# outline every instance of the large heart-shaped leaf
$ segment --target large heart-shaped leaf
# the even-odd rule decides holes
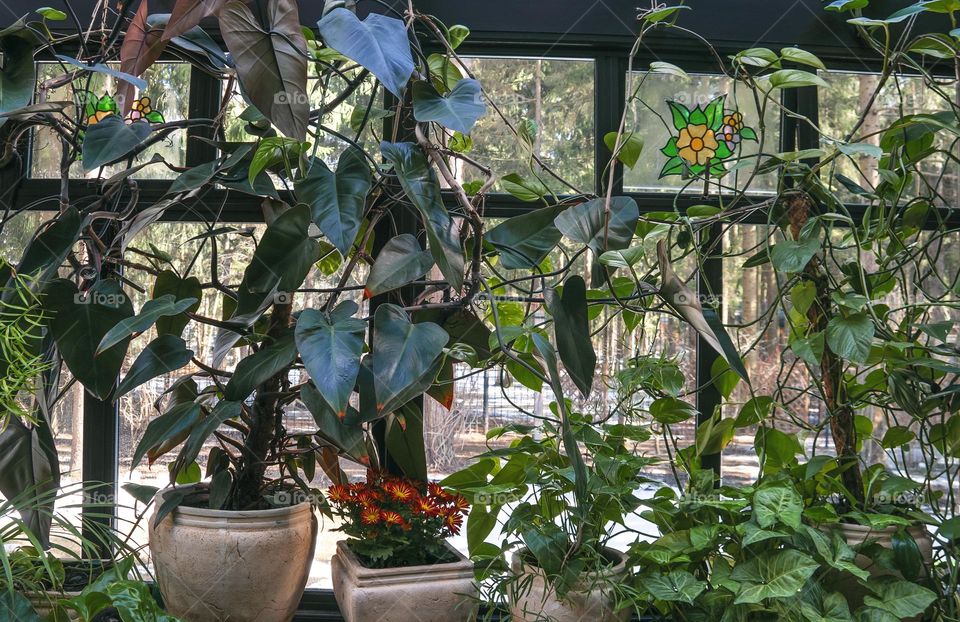
[[[98,354],[97,349],[104,336],[117,324],[134,315],[133,306],[118,282],[111,280],[100,280],[88,291],[81,295],[73,283],[62,278],[51,282],[45,291],[44,305],[53,315],[49,325],[51,333],[67,367],[91,394],[102,400],[109,398],[121,368],[130,338],[123,339],[112,347]]]
[[[117,388],[113,399],[119,398],[135,388],[156,377],[179,369],[186,365],[192,359],[193,351],[188,349],[183,339],[178,336],[170,335],[163,335],[150,342],[138,356]]]
[[[383,304],[378,307],[374,317],[372,367],[377,408],[378,413],[384,414],[401,405],[396,403],[409,387],[421,381],[436,368],[435,364],[449,338],[446,332],[438,325],[428,322],[413,324],[402,308],[389,304]]]
[[[226,0],[178,0],[174,6],[167,24],[162,34],[162,40],[167,41],[184,34],[198,26],[203,19],[218,14],[224,5]]]
[[[3,62],[0,71],[0,113],[4,113],[21,108],[31,103],[36,79],[36,72],[34,60],[34,45],[27,37],[18,33],[0,37],[0,52],[2,52]],[[0,118],[0,125],[6,122],[6,118]]]
[[[369,298],[398,288],[411,282],[423,276],[435,264],[430,252],[423,250],[415,237],[410,234],[401,234],[389,240],[378,255],[367,279],[365,289],[365,296]]]
[[[509,218],[489,231],[484,238],[499,251],[502,267],[508,270],[537,268],[561,240],[562,235],[554,224],[554,220],[564,208],[560,206],[550,206]]]
[[[234,0],[224,5],[219,16],[222,36],[233,57],[240,82],[253,105],[262,113],[285,135],[303,141],[306,135],[309,112],[309,99],[306,91],[307,79],[307,54],[306,43],[300,24],[296,0],[270,0],[267,9],[270,30],[264,31],[250,9],[242,2]]]
[[[201,406],[193,402],[185,402],[173,406],[169,411],[150,421],[134,452],[131,469],[135,469],[150,451],[173,442],[183,442],[188,437],[191,430],[201,419]]]
[[[318,24],[319,34],[327,46],[365,67],[378,78],[385,88],[396,96],[402,99],[402,91],[414,71],[414,63],[405,24],[401,20],[371,12],[362,22],[351,10],[340,7],[332,10],[323,17]]]
[[[309,236],[310,210],[307,205],[297,205],[280,215],[266,230],[244,274],[241,289],[262,293],[272,291],[276,288],[283,292],[292,292],[300,286],[319,255],[319,244]]]
[[[151,132],[151,125],[147,122],[141,120],[127,125],[118,115],[110,115],[86,129],[82,147],[83,166],[85,170],[91,171],[103,166],[117,161],[129,155],[146,140]]]
[[[819,564],[811,557],[795,549],[789,549],[778,551],[767,551],[736,566],[730,577],[740,583],[735,602],[739,604],[759,603],[769,598],[783,598],[794,597],[814,572],[819,568]]]
[[[244,400],[260,385],[292,364],[297,354],[293,331],[267,345],[263,346],[259,351],[241,360],[238,364],[224,391],[224,395],[227,400],[238,402]]]
[[[435,173],[428,163],[426,157],[420,148],[410,143],[394,143],[382,142],[381,148],[382,153],[387,161],[392,165],[404,192],[420,213],[428,238],[430,250],[442,274],[456,291],[463,287],[464,258],[457,227],[443,203],[439,184]]]
[[[17,267],[19,273],[29,275],[36,275],[50,268],[57,270],[69,251],[79,238],[82,226],[82,221],[78,211],[74,206],[70,206],[54,220],[34,238],[26,249]]]
[[[97,349],[97,355],[125,339],[149,329],[160,317],[180,314],[198,301],[192,298],[176,301],[172,295],[166,295],[159,298],[147,301],[143,306],[140,313],[130,318],[125,319],[112,328],[103,338]]]
[[[639,217],[639,209],[635,201],[629,197],[613,197],[611,200],[609,218],[606,212],[606,202],[604,198],[597,198],[572,207],[557,216],[554,222],[563,235],[575,242],[589,246],[597,256],[609,250],[620,250],[628,247],[633,236]]]
[[[167,296],[171,296],[178,301],[194,299],[194,303],[185,309],[184,313],[159,317],[156,322],[157,335],[171,334],[179,337],[190,320],[185,312],[194,312],[199,308],[203,290],[200,282],[197,277],[182,278],[171,270],[164,270],[157,277],[154,283],[152,294],[153,299],[159,299]]]
[[[758,525],[762,528],[769,528],[779,523],[786,525],[794,529],[799,529],[802,521],[803,501],[799,494],[791,487],[783,485],[761,487],[754,495],[753,502],[753,515]]]
[[[312,211],[313,220],[327,238],[337,249],[343,257],[347,256],[360,230],[366,199],[372,184],[372,173],[364,155],[356,148],[350,147],[340,157],[336,173],[330,171],[322,160],[313,158],[304,177],[296,181],[295,188],[298,200],[309,205]]]
[[[586,294],[586,285],[582,277],[575,275],[566,280],[561,295],[553,289],[546,289],[546,301],[548,310],[554,318],[556,340],[560,358],[577,387],[585,397],[589,396],[596,368],[597,357],[592,344]]]
[[[420,122],[436,122],[452,130],[466,134],[470,133],[477,120],[485,114],[486,108],[483,99],[480,83],[473,79],[461,79],[446,97],[440,94],[430,83],[422,81],[415,82],[412,89],[413,105],[415,119]]]
[[[325,401],[342,420],[344,416],[357,379],[366,330],[366,323],[353,317],[359,308],[351,300],[342,303],[327,316],[319,310],[305,309],[299,317],[295,332],[296,344],[310,377]]]
[[[841,316],[832,318],[828,323],[826,330],[826,341],[831,350],[844,359],[856,363],[864,363],[869,355],[875,330],[872,320],[866,313],[856,313],[845,317]]]
[[[707,587],[707,582],[696,579],[691,573],[681,570],[676,570],[668,573],[658,574],[645,578],[643,586],[656,599],[668,602],[683,602],[693,605],[695,600]]]

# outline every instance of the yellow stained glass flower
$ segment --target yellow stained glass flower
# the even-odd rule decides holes
[[[87,124],[90,125],[97,123],[108,116],[115,114],[111,111],[97,111],[93,114],[87,118]]]
[[[715,156],[718,143],[714,132],[705,125],[689,125],[681,130],[676,144],[679,150],[679,156],[691,165],[705,165]]]
[[[738,112],[734,112],[729,115],[724,116],[723,121],[723,125],[731,127],[737,132],[741,131],[744,126],[742,113]]]

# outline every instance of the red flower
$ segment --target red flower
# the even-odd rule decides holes
[[[444,521],[446,526],[454,536],[455,535],[459,534],[461,528],[463,523],[463,516],[457,512],[451,512],[445,515]]]
[[[458,493],[452,500],[455,509],[461,512],[468,510],[470,506],[470,504],[464,496]]]
[[[380,516],[381,520],[388,525],[394,525],[403,526],[406,524],[402,516],[398,513],[394,511],[381,511]]]
[[[366,525],[374,525],[379,523],[381,518],[381,510],[375,506],[371,505],[363,508],[360,515],[361,522]]]
[[[368,507],[374,505],[382,500],[382,496],[379,492],[372,490],[363,490],[357,494],[355,500],[365,507]]]
[[[432,517],[439,516],[442,512],[441,508],[436,503],[434,500],[428,497],[419,497],[413,505],[415,511],[423,515]]]
[[[438,484],[434,482],[430,482],[428,485],[428,490],[430,495],[435,497],[440,500],[444,500],[445,501],[450,500],[451,495],[447,492]]]
[[[401,502],[408,502],[414,500],[417,492],[410,484],[404,481],[386,482],[383,488],[392,499]]]
[[[329,488],[328,493],[329,499],[335,503],[343,503],[351,501],[352,497],[350,490],[347,486],[339,485],[334,485]]]

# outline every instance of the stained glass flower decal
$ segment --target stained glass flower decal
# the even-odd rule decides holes
[[[85,115],[88,125],[92,125],[97,123],[106,117],[117,113],[117,104],[114,98],[106,92],[102,96],[98,96],[91,92],[86,92],[84,97],[85,101]]]
[[[699,105],[692,109],[673,101],[668,101],[674,127],[678,131],[660,151],[669,158],[660,174],[661,178],[673,175],[696,177],[707,174],[712,177],[722,177],[727,171],[724,162],[736,154],[743,140],[757,141],[757,135],[753,129],[745,126],[742,113],[724,108],[726,96],[719,96],[705,106]]]
[[[151,98],[144,96],[134,101],[130,111],[127,116],[127,121],[132,122],[140,120],[146,120],[152,123],[164,123],[164,118],[162,113],[152,108]]]

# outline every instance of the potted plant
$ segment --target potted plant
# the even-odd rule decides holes
[[[619,532],[629,533],[628,518],[641,505],[636,490],[649,480],[641,473],[656,460],[636,455],[627,446],[650,438],[647,428],[627,422],[614,424],[594,421],[584,415],[567,411],[569,404],[551,403],[552,417],[537,426],[508,426],[491,431],[490,441],[505,435],[520,435],[505,449],[494,449],[477,457],[476,463],[442,481],[468,497],[474,503],[466,525],[471,556],[490,586],[485,594],[492,601],[505,603],[515,620],[600,621],[628,620],[633,610],[626,590],[632,565],[624,552],[613,548],[610,539]],[[534,339],[548,369],[556,367],[549,343],[537,332]],[[486,540],[497,527],[499,545]],[[562,401],[559,384],[552,385]]]
[[[476,614],[477,589],[475,584],[473,564],[445,540],[459,533],[468,508],[466,498],[448,492],[435,483],[426,484],[408,479],[370,472],[366,482],[332,486],[327,493],[333,514],[343,522],[339,529],[350,537],[338,543],[332,566],[334,592],[342,614],[348,622],[377,619],[384,620],[413,616],[425,622],[472,620]]]

